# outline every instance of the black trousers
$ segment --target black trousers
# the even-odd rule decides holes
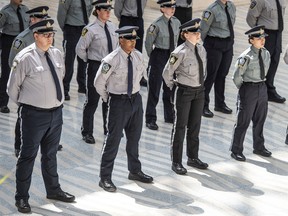
[[[202,87],[196,88],[179,86],[176,88],[174,100],[175,119],[172,131],[171,142],[172,140],[172,152],[171,150],[172,161],[178,163],[182,163],[183,144],[186,130],[187,126],[187,132],[186,136],[187,148],[186,153],[188,158],[198,158],[199,144],[199,135],[201,123],[201,119],[203,110],[204,102],[204,88]]]
[[[100,179],[111,179],[114,162],[118,151],[123,129],[124,129],[126,135],[127,141],[126,146],[126,150],[128,162],[128,170],[132,173],[138,173],[141,169],[141,163],[139,159],[139,142],[142,130],[143,117],[142,98],[140,94],[136,93],[129,98],[127,95],[114,95],[110,94],[108,104],[109,107],[108,112],[108,134],[105,140],[103,148],[100,171]]]
[[[12,44],[16,36],[6,35],[8,34],[2,34],[2,38],[1,40],[2,44],[1,63],[1,69],[0,88],[0,107],[5,106],[7,106],[9,101],[9,97],[6,91],[11,68],[9,67],[9,63],[8,63],[10,51]]]
[[[267,38],[266,36],[265,47],[269,52],[271,56],[271,61],[266,77],[266,82],[268,93],[269,94],[270,93],[274,94],[276,92],[274,84],[274,80],[278,66],[280,57],[282,50],[282,33],[276,30],[266,30],[264,31],[268,34]]]
[[[268,107],[268,103],[267,88],[264,82],[256,84],[252,83],[245,83],[240,87],[238,95],[238,106],[237,121],[234,127],[234,132],[233,134],[231,151],[235,153],[243,153],[243,144],[246,132],[252,119],[253,125],[253,148],[256,150],[262,150],[265,148],[264,143],[263,129],[267,114]]]
[[[192,19],[192,7],[187,7],[189,8],[183,7],[176,7],[174,15],[177,19],[178,18],[181,23],[182,24],[183,24],[188,21]],[[178,46],[184,42],[185,41],[181,39],[180,35],[179,34],[178,42]]]
[[[21,134],[20,125],[21,121],[20,114],[21,107],[19,105],[17,112],[18,115],[15,126],[15,136],[14,149],[20,149],[21,145]]]
[[[28,200],[29,196],[28,192],[30,187],[34,163],[40,145],[41,148],[41,169],[47,195],[52,195],[57,193],[60,189],[59,179],[57,171],[57,160],[56,156],[61,134],[63,121],[62,116],[62,106],[51,111],[43,111],[28,108],[24,105],[19,110],[21,121],[22,145],[16,168],[16,193],[15,200],[24,199]]]
[[[204,46],[207,52],[207,75],[206,79],[204,83],[205,89],[205,101],[204,106],[209,107],[210,100],[209,95],[213,85],[214,84],[215,103],[215,107],[221,107],[225,105],[225,98],[224,94],[225,88],[225,80],[228,73],[232,61],[233,55],[233,45],[234,41],[229,38],[225,39],[207,36],[204,41]]]
[[[121,16],[119,26],[119,28],[125,26],[137,26],[140,28],[137,31],[137,36],[141,39],[137,39],[135,48],[141,52],[142,52],[143,46],[144,28],[144,22],[142,16],[141,18],[135,17]]]
[[[77,26],[65,25],[64,30],[64,36],[63,47],[65,51],[65,66],[66,70],[64,80],[63,78],[64,90],[65,95],[67,95],[70,89],[70,83],[72,79],[73,75],[74,67],[74,62],[76,54],[76,53],[75,49],[80,37],[84,26]],[[77,56],[78,65],[77,70],[77,75],[78,89],[83,90],[87,89],[86,88],[86,69],[87,65],[82,59]]]
[[[88,60],[87,79],[87,86],[86,99],[83,110],[83,116],[81,132],[83,136],[87,135],[88,134],[93,135],[94,120],[94,116],[96,109],[97,109],[100,96],[97,92],[94,86],[94,80],[97,72],[100,66],[101,62],[99,61]],[[107,108],[107,103],[103,102],[102,103],[102,110],[103,122],[104,134],[108,133],[107,132],[106,125],[107,112],[108,106]]]
[[[162,85],[163,91],[162,97],[164,108],[164,120],[168,122],[173,121],[174,114],[173,113],[173,106],[171,102],[172,91],[168,88],[166,84],[161,84],[164,82],[162,76],[163,70],[168,60],[170,55],[170,51],[156,48],[152,52],[149,60],[148,87],[148,95],[145,118],[146,116],[146,123],[157,122],[156,108],[157,104],[158,104],[161,86]]]

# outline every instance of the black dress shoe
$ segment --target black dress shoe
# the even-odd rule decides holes
[[[16,200],[16,203],[15,204],[19,212],[23,213],[27,213],[31,212],[31,208],[28,202],[29,201],[27,201],[23,199],[19,199],[21,200]]]
[[[140,86],[147,87],[147,81],[143,76],[142,79],[140,81]]]
[[[16,158],[18,158],[20,153],[20,149],[14,149],[14,151]]]
[[[273,102],[280,103],[284,103],[286,100],[286,98],[279,95],[277,92],[271,93],[268,92],[268,101]]]
[[[93,136],[94,135],[86,134],[88,135],[84,135],[82,139],[87,143],[90,144],[95,144],[95,140]]]
[[[58,146],[58,149],[56,150],[61,151],[63,147],[60,143]]]
[[[106,191],[110,192],[114,192],[118,189],[116,187],[111,180],[112,179],[103,179],[102,181],[102,178],[99,182],[99,186],[105,190]]]
[[[146,127],[147,127],[152,130],[158,130],[158,125],[154,122],[150,122],[152,123],[146,123]]]
[[[81,93],[86,94],[86,89],[81,89],[83,88],[79,89],[78,88],[78,93]]]
[[[225,105],[221,107],[215,107],[214,110],[217,111],[227,114],[231,114],[232,113],[232,109],[231,109],[227,106]]]
[[[60,190],[57,194],[51,195],[47,195],[47,199],[60,200],[58,201],[67,202],[69,203],[74,201],[75,200],[75,196],[72,195],[68,193],[61,190],[61,192]]]
[[[10,109],[6,106],[2,106],[1,108],[0,106],[0,112],[5,113],[10,113]]]
[[[177,163],[173,162],[172,165],[172,170],[176,173],[182,175],[186,174],[187,172],[187,171],[183,166],[181,163]]]
[[[286,135],[285,145],[286,143],[288,146],[288,135]]]
[[[269,157],[273,154],[271,152],[266,149],[262,149],[264,150],[253,150],[254,155],[255,154],[260,155],[264,157]]]
[[[130,172],[128,176],[129,181],[130,180],[134,180],[139,181],[145,183],[150,183],[154,180],[153,179],[152,177],[145,174],[141,171],[137,172],[139,173],[132,173]]]
[[[190,166],[200,169],[206,169],[208,168],[208,164],[203,162],[199,159],[198,158],[194,159],[188,158],[187,165]]]
[[[214,115],[209,109],[208,107],[204,107],[203,110],[203,114],[201,114],[205,117],[212,118]]]
[[[69,94],[65,94],[65,101],[69,101],[70,99],[70,95]]]
[[[238,161],[245,161],[246,159],[246,157],[242,154],[244,153],[233,153],[232,151],[231,156],[231,157]]]

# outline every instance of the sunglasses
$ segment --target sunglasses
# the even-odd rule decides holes
[[[36,33],[40,35],[41,35],[45,38],[55,37],[53,36],[55,36],[55,32],[50,32],[48,33]]]

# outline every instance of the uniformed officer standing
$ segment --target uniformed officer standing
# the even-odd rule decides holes
[[[142,52],[143,47],[144,29],[144,23],[143,18],[144,10],[145,6],[146,8],[147,0],[118,0],[116,1],[115,2],[114,9],[114,13],[117,18],[120,22],[119,23],[119,28],[125,26],[138,26],[137,34],[139,38],[136,42],[136,44],[135,48],[141,52]],[[142,86],[147,86],[147,80],[143,77],[140,82],[141,87]]]
[[[265,26],[256,26],[245,33],[248,37],[249,43],[252,45],[242,53],[236,62],[233,80],[236,86],[239,90],[238,94],[237,109],[237,120],[234,128],[231,151],[231,157],[239,161],[245,161],[246,159],[243,153],[243,144],[246,132],[252,119],[253,125],[253,153],[266,157],[270,157],[272,153],[265,148],[264,143],[263,129],[267,114],[268,104],[267,88],[265,83],[265,79],[270,63],[270,55],[268,50],[264,47],[266,34],[264,31]]]
[[[12,67],[12,64],[15,57],[17,53],[18,53],[23,49],[28,46],[34,43],[33,31],[28,27],[17,36],[14,40],[12,44],[12,46],[10,50],[9,61],[9,66]],[[35,8],[34,8],[26,12],[30,17],[30,26],[48,17],[48,13],[49,7],[47,6],[40,6]],[[21,143],[20,130],[20,118],[18,117],[16,122],[15,129],[15,139],[14,148],[15,156],[18,157],[19,155]],[[19,108],[18,110],[18,116],[19,114]]]
[[[288,65],[288,44],[286,47],[286,50],[283,58],[285,63]],[[287,125],[286,134],[286,138],[285,143],[288,144],[288,127]]]
[[[76,197],[63,191],[60,186],[57,170],[57,160],[56,156],[61,134],[63,121],[62,116],[62,106],[64,99],[62,80],[65,72],[65,68],[61,52],[57,49],[51,46],[55,32],[52,25],[55,22],[51,19],[47,19],[34,24],[30,27],[34,34],[35,42],[18,53],[14,60],[7,88],[10,98],[20,106],[22,146],[17,163],[16,176],[16,205],[19,212],[26,213],[32,211],[28,202],[29,196],[29,191],[34,163],[40,145],[41,148],[41,169],[48,199],[53,199],[68,202],[73,202]]]
[[[9,98],[6,92],[7,82],[9,78],[10,68],[8,63],[9,55],[12,43],[16,36],[21,32],[28,27],[29,23],[29,16],[25,12],[29,10],[26,6],[21,4],[23,0],[10,0],[10,3],[2,8],[0,12],[0,29],[2,29],[2,36],[1,41],[2,45],[1,64],[0,92],[0,112],[5,113],[9,113],[10,111],[8,107]]]
[[[163,79],[162,76],[163,70],[169,58],[171,52],[175,49],[179,35],[179,28],[181,24],[179,20],[175,17],[173,15],[175,11],[175,0],[158,0],[157,4],[160,4],[160,11],[164,14],[154,21],[147,30],[145,45],[146,50],[149,57],[148,76],[148,96],[146,110],[146,125],[149,129],[154,130],[158,130],[158,125],[156,124],[157,118],[156,111],[156,107],[158,103],[160,91]],[[163,94],[164,114],[164,118],[165,122],[169,123],[173,123],[173,106],[171,102],[172,91],[165,85],[163,85]]]
[[[115,32],[116,28],[114,24],[111,22],[109,20],[112,7],[109,1],[105,0],[99,0],[94,2],[95,8],[93,14],[97,17],[95,21],[84,28],[82,34],[76,47],[76,52],[78,56],[86,62],[88,62],[87,79],[87,87],[86,100],[84,105],[83,114],[82,126],[81,131],[84,142],[92,144],[96,142],[93,136],[94,114],[97,108],[100,95],[96,91],[94,84],[94,80],[102,59],[115,49],[118,43],[118,36]],[[103,120],[104,134],[107,134],[106,124],[107,112],[107,103],[103,102],[102,107]]]
[[[89,18],[91,14],[93,8],[92,4],[92,0],[59,0],[58,12],[57,13],[57,18],[59,25],[63,32],[63,36],[64,38],[63,43],[63,47],[65,51],[65,65],[66,71],[64,81],[64,88],[65,100],[70,100],[69,89],[70,91],[70,83],[73,77],[74,65],[75,56],[76,56],[75,48],[80,37],[83,29],[89,22]],[[78,93],[86,93],[86,69],[87,65],[82,59],[77,56],[78,66],[77,71]]]
[[[283,22],[285,10],[287,4],[285,0],[252,0],[247,15],[246,20],[249,26],[253,27],[257,25],[265,25],[265,31],[269,36],[266,38],[265,47],[269,52],[271,56],[271,62],[266,78],[266,82],[268,93],[268,101],[272,101],[278,103],[285,103],[286,99],[278,94],[274,85],[274,80],[278,66],[281,52],[282,52],[282,33],[284,26],[284,22]]]
[[[116,191],[116,187],[111,180],[114,163],[118,150],[122,134],[124,128],[127,140],[126,149],[128,161],[129,179],[149,183],[153,181],[152,177],[145,174],[141,171],[141,163],[139,159],[139,141],[142,129],[143,117],[142,97],[139,93],[140,87],[140,81],[145,71],[143,55],[135,49],[137,35],[136,31],[139,27],[135,26],[125,26],[116,31],[119,35],[119,40],[120,46],[110,54],[104,58],[95,78],[95,86],[97,91],[100,95],[104,102],[108,102],[109,107],[108,112],[108,134],[105,140],[102,153],[100,172],[100,179],[99,186],[105,190],[111,192]]]
[[[202,169],[206,169],[209,165],[201,161],[198,156],[199,148],[199,135],[201,123],[201,119],[204,103],[204,80],[206,73],[206,52],[203,46],[199,44],[201,38],[199,30],[201,19],[197,18],[187,22],[180,26],[181,32],[181,36],[185,41],[172,52],[170,58],[165,67],[163,73],[163,77],[165,82],[171,90],[176,82],[177,86],[175,92],[174,105],[175,115],[175,119],[172,131],[171,140],[171,146],[172,170],[178,174],[184,174],[188,171],[183,167],[182,162],[183,143],[186,129],[187,126],[187,133],[186,137],[187,141],[187,149],[186,153],[188,158],[187,165]]]
[[[192,0],[176,0],[176,6],[174,16],[183,24],[191,20],[192,18]],[[178,41],[178,45],[182,44],[185,40],[183,40],[182,41],[181,36],[179,36]]]
[[[217,0],[209,6],[203,13],[203,15],[200,30],[201,28],[201,36],[204,43],[204,46],[207,52],[207,77],[204,83],[205,89],[205,100],[203,112],[203,116],[212,118],[214,115],[209,108],[209,104],[210,100],[209,95],[214,83],[215,106],[214,110],[217,111],[228,114],[232,114],[232,110],[226,105],[224,92],[225,90],[225,80],[229,70],[232,61],[233,53],[234,35],[234,31],[233,26],[235,22],[236,12],[236,8],[233,2],[229,0]]]

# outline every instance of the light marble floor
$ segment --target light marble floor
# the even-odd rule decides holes
[[[134,216],[161,215],[165,216],[188,215],[223,215],[234,216],[247,215],[251,216],[278,215],[287,215],[288,209],[287,201],[288,181],[288,146],[284,144],[287,124],[287,104],[269,103],[269,110],[264,131],[266,147],[273,152],[272,158],[263,158],[252,154],[252,141],[251,126],[247,132],[244,153],[247,158],[247,162],[238,162],[230,158],[229,150],[233,126],[236,119],[236,99],[237,91],[231,79],[232,73],[237,56],[248,47],[247,39],[243,34],[248,28],[245,19],[248,5],[237,6],[237,19],[235,27],[235,56],[227,79],[226,90],[226,102],[233,110],[233,115],[226,115],[215,111],[213,119],[203,118],[200,137],[200,158],[204,161],[209,163],[209,169],[204,171],[186,166],[186,157],[184,152],[183,164],[188,168],[188,175],[180,176],[171,171],[170,150],[170,137],[172,125],[164,123],[162,102],[157,106],[159,131],[152,131],[143,126],[143,131],[140,143],[140,157],[143,166],[143,170],[154,177],[154,184],[144,184],[128,180],[127,161],[125,150],[125,136],[121,142],[113,173],[113,180],[118,188],[117,193],[109,193],[102,190],[98,185],[99,177],[99,167],[102,145],[104,138],[102,128],[101,105],[95,113],[95,131],[96,145],[88,145],[82,139],[80,131],[83,104],[86,96],[77,93],[77,85],[74,78],[71,87],[71,101],[65,102],[64,113],[64,122],[61,143],[64,147],[62,151],[58,153],[58,165],[61,187],[76,196],[76,202],[71,204],[47,200],[41,175],[39,155],[36,160],[30,192],[30,202],[32,209],[32,215],[69,215]],[[0,215],[18,215],[17,209],[14,205],[15,181],[15,169],[16,159],[13,153],[14,134],[17,106],[11,102],[8,106],[12,109],[10,114],[0,114]],[[287,67],[281,58],[275,82],[280,94],[288,98]],[[46,4],[50,7],[50,14],[52,18],[56,17],[58,0],[47,1],[25,0],[24,3],[31,8],[41,5]],[[144,15],[145,19],[145,28],[160,15],[159,10],[147,8]],[[61,49],[62,33],[57,25],[56,46]],[[147,89],[142,87],[143,105],[145,110],[147,95]],[[286,28],[283,35],[283,46],[285,47],[288,41]],[[1,0],[0,7],[6,4],[9,0]],[[194,17],[201,16],[201,12],[196,10]],[[212,93],[211,109],[213,110],[213,93]],[[113,14],[111,20],[117,22]],[[285,19],[287,25],[287,13]]]

